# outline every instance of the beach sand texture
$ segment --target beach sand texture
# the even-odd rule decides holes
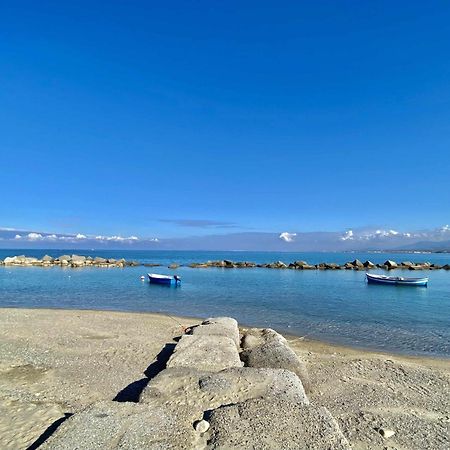
[[[173,318],[164,315],[90,311],[2,309],[0,319],[0,449],[23,449],[43,441],[47,429],[64,421],[64,417],[77,412],[94,403],[113,399],[132,400],[147,382],[147,376],[151,377],[161,370],[175,343],[174,338],[180,336],[186,327],[198,323],[195,319]],[[311,391],[308,395],[312,405],[326,407],[337,421],[343,433],[354,449],[446,449],[450,447],[450,362],[446,360],[404,357],[344,348],[288,336],[289,344],[305,363],[309,372]]]

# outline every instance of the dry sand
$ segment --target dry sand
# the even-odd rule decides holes
[[[74,413],[93,402],[104,399],[133,400],[148,380],[143,372],[150,376],[161,368],[175,338],[182,333],[183,327],[195,324],[198,320],[153,314],[58,310],[0,309],[0,450],[36,448],[48,428],[59,423],[66,414]],[[342,430],[355,449],[450,449],[450,361],[427,358],[415,358],[350,349],[288,336],[291,346],[307,364],[312,382],[313,391],[309,396],[312,402],[327,407],[338,421]],[[392,430],[396,433],[390,438],[382,437],[378,429]]]

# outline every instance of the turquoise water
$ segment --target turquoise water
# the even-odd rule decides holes
[[[175,271],[162,267],[148,269],[144,267],[117,269],[88,268],[76,269],[53,267],[0,267],[0,307],[28,307],[144,311],[203,317],[222,315],[229,315],[248,325],[269,326],[281,331],[346,345],[412,354],[450,357],[450,271],[426,271],[431,280],[428,288],[411,288],[369,285],[365,281],[364,272],[348,271],[303,271],[268,269],[192,269],[182,266]],[[342,263],[358,258],[362,260],[369,259],[376,263],[389,259],[419,262],[427,261],[440,264],[450,263],[450,255],[442,254],[413,255],[344,253],[290,253],[208,252],[98,251],[78,251],[74,253],[131,259],[164,264],[175,262],[182,264],[225,258],[237,261],[269,262],[280,260],[287,262],[302,259],[311,263],[328,262]],[[141,282],[139,278],[149,270],[160,273],[179,274],[183,281],[181,288],[169,288]],[[20,253],[40,257],[46,253],[56,256],[71,251],[33,250],[0,250],[0,258]],[[413,272],[415,276],[426,272]]]

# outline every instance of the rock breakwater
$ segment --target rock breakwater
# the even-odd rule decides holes
[[[38,266],[42,267],[59,266],[76,268],[77,267],[115,267],[140,266],[141,263],[134,261],[128,261],[123,258],[119,259],[107,258],[100,257],[84,256],[74,254],[72,255],[64,255],[54,258],[48,255],[46,255],[40,259],[35,257],[30,257],[23,255],[7,257],[2,261],[0,259],[0,265],[13,266]]]
[[[184,265],[191,268],[212,268],[235,269],[257,268],[276,269],[307,270],[359,270],[364,271],[373,269],[394,270],[398,269],[407,270],[450,270],[450,264],[441,265],[428,262],[413,262],[409,261],[397,262],[391,260],[387,260],[382,263],[375,263],[369,260],[363,262],[357,259],[341,264],[330,262],[323,262],[316,264],[311,264],[305,261],[300,260],[287,263],[281,261],[277,261],[270,263],[258,263],[246,261],[239,261],[223,260],[200,262],[194,262]],[[3,260],[0,260],[0,265],[11,266],[34,266],[47,267],[56,266],[77,268],[84,267],[118,267],[118,268],[139,266],[150,267],[157,267],[163,265],[159,263],[144,263],[136,261],[130,261],[123,258],[119,259],[76,255],[69,255],[67,254],[54,258],[48,255],[41,258],[31,257],[23,255],[7,257]],[[168,265],[168,268],[175,270],[183,265],[174,262]]]
[[[324,407],[311,404],[305,391],[303,381],[295,369],[304,364],[293,352],[284,338],[273,330],[246,330],[241,333],[235,320],[226,316],[208,320],[188,330],[178,341],[164,369],[151,379],[142,392],[137,403],[106,401],[96,403],[68,418],[43,445],[42,449],[65,450],[76,448],[83,449],[232,449],[254,448],[263,449],[322,449],[349,450],[350,446],[330,412]],[[242,358],[244,347],[247,357]],[[254,359],[248,356],[255,352]],[[271,351],[260,351],[267,347]]]

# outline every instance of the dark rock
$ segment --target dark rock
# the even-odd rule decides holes
[[[388,269],[394,269],[398,267],[398,264],[394,261],[390,260],[386,260],[384,263],[384,265],[388,267]]]
[[[189,264],[189,267],[192,268],[206,268],[211,267],[207,264],[203,263],[193,263]]]
[[[416,265],[418,264],[414,265],[413,265],[408,268],[410,270],[424,270],[425,267],[421,265]]]
[[[131,261],[127,262],[127,266],[128,265],[132,267],[136,267],[141,265],[142,264],[137,261]],[[160,264],[153,264],[153,266],[160,266]]]
[[[364,267],[363,263],[360,260],[356,259],[350,263],[355,267]]]
[[[309,264],[305,261],[299,260],[301,261],[294,261],[293,265],[294,264],[296,266],[306,266]]]

